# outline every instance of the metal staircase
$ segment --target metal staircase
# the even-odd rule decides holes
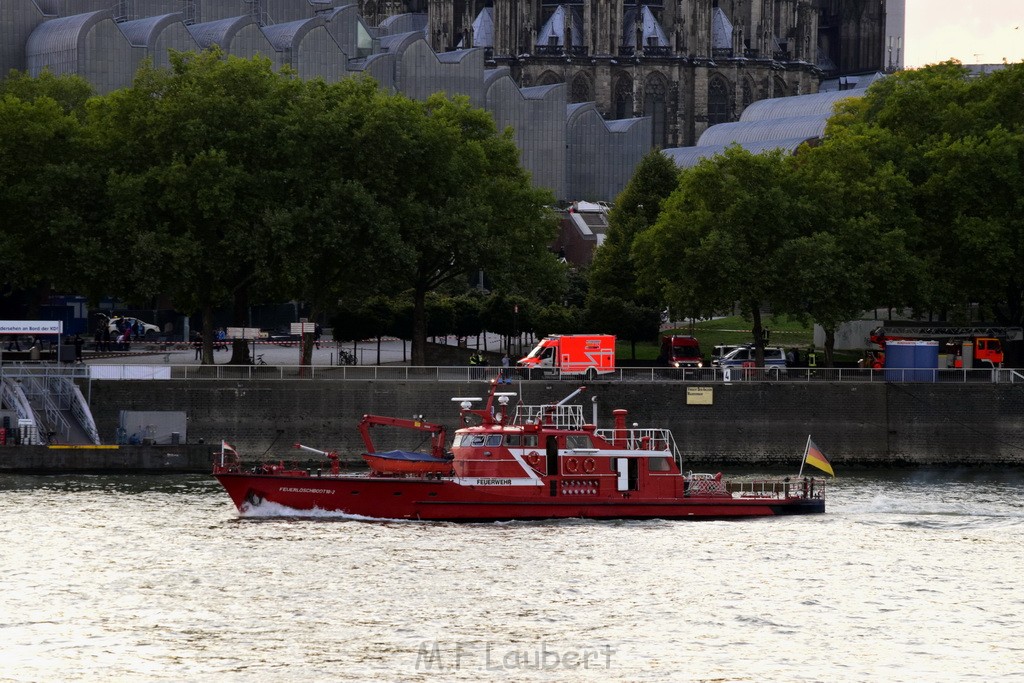
[[[17,365],[0,369],[0,403],[17,413],[19,437],[25,445],[45,445],[53,443],[100,445],[100,438],[87,402],[73,379],[82,373],[76,369],[45,365]]]

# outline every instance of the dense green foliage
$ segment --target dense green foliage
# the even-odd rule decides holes
[[[617,246],[607,252],[623,269],[633,265],[643,289],[657,291],[665,304],[694,316],[709,316],[738,302],[752,322],[755,343],[761,348],[761,309],[819,323],[826,332],[826,362],[831,362],[835,327],[871,308],[907,308],[939,318],[960,321],[981,318],[1019,326],[1024,320],[1024,167],[1024,63],[973,80],[959,64],[952,62],[894,75],[875,84],[864,98],[841,103],[822,144],[787,158],[774,153],[755,156],[736,148],[685,171],[654,225],[637,231],[629,251]]]
[[[92,90],[82,78],[43,76],[35,80],[16,74],[0,83],[0,219],[3,227],[0,242],[0,265],[5,283],[11,287],[34,290],[50,287],[79,288],[97,266],[102,266],[106,255],[90,237],[90,225],[102,210],[98,199],[102,194],[82,128],[83,105]]]
[[[466,328],[466,312],[443,298],[427,302],[430,292],[458,296],[468,289],[471,275],[482,271],[508,294],[505,303],[565,293],[566,273],[546,247],[554,237],[553,197],[531,185],[509,131],[498,133],[488,112],[470,107],[467,98],[435,95],[423,103],[383,92],[371,80],[303,81],[290,72],[276,73],[269,60],[228,57],[215,50],[172,55],[169,70],[143,65],[131,87],[91,100],[79,80],[14,76],[0,90],[1,207],[6,221],[1,259],[7,285],[22,288],[38,286],[141,301],[167,295],[181,312],[203,314],[204,363],[212,362],[213,309],[233,306],[236,325],[245,326],[249,302],[296,299],[304,302],[316,320],[344,310],[356,317],[337,326],[342,339],[411,323],[413,362],[422,363],[426,336]],[[236,342],[234,362],[249,362],[247,345]],[[398,314],[405,301],[411,305],[412,316]],[[503,317],[493,310],[491,325]]]
[[[13,75],[0,83],[0,262],[7,288],[69,291],[141,301],[168,295],[182,313],[204,313],[205,340],[212,341],[212,309],[231,305],[241,326],[249,303],[300,299],[315,319],[331,320],[339,340],[395,335],[413,339],[412,362],[423,363],[425,340],[432,335],[603,332],[632,343],[657,340],[658,314],[667,305],[677,317],[704,318],[739,305],[761,350],[764,309],[803,328],[813,321],[825,328],[827,363],[836,326],[872,308],[906,309],[957,322],[981,319],[1024,324],[1024,63],[974,79],[955,61],[897,74],[875,83],[864,98],[840,103],[821,143],[792,155],[748,153],[737,147],[682,172],[656,150],[644,159],[611,211],[609,231],[588,272],[559,262],[547,249],[555,234],[550,195],[532,187],[508,131],[498,133],[490,116],[461,98],[432,97],[423,103],[383,92],[370,80],[348,79],[332,85],[275,72],[267,59],[241,60],[213,52],[174,55],[170,70],[143,66],[132,87],[97,98],[82,78]],[[247,348],[240,344],[234,362],[248,362]]]

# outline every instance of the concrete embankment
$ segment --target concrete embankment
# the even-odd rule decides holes
[[[599,427],[612,427],[612,409],[629,409],[628,423],[646,427],[671,428],[688,464],[705,465],[796,467],[808,434],[840,466],[1024,464],[1024,384],[784,383],[742,383],[708,385],[698,396],[684,383],[594,382],[580,398],[588,421],[596,398]],[[355,462],[363,446],[355,426],[364,413],[422,419],[458,429],[458,406],[451,397],[486,396],[486,382],[384,382],[299,380],[219,382],[171,381],[93,381],[90,388],[93,413],[102,438],[113,440],[120,410],[183,410],[188,418],[187,445],[122,447],[119,451],[57,451],[52,449],[15,447],[0,450],[0,470],[44,470],[49,462],[56,470],[91,470],[208,471],[210,454],[223,438],[235,444],[244,459],[283,459],[307,462],[309,455],[291,448],[296,442],[339,453]],[[526,404],[555,403],[579,386],[569,382],[533,382],[504,388],[522,393]],[[429,434],[378,427],[372,432],[379,449],[425,447]]]
[[[46,446],[19,446],[0,448],[0,473],[12,472],[39,474],[106,473],[165,473],[169,474],[211,472],[210,446],[202,444],[186,444],[173,446],[116,446],[94,447]]]

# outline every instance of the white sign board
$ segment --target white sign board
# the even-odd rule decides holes
[[[308,333],[311,334],[315,332],[315,323],[309,322],[290,323],[290,333],[294,335],[299,335]]]
[[[62,321],[30,321],[4,320],[0,322],[0,334],[61,334],[63,331],[63,325]]]
[[[171,368],[166,366],[118,365],[90,365],[89,370],[91,379],[118,380],[171,380]]]
[[[259,328],[237,327],[228,327],[226,330],[226,337],[230,339],[243,339],[247,340],[254,339],[259,339],[265,337],[266,333]]]

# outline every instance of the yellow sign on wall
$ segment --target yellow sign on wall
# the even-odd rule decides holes
[[[687,387],[687,405],[713,405],[713,387]]]

